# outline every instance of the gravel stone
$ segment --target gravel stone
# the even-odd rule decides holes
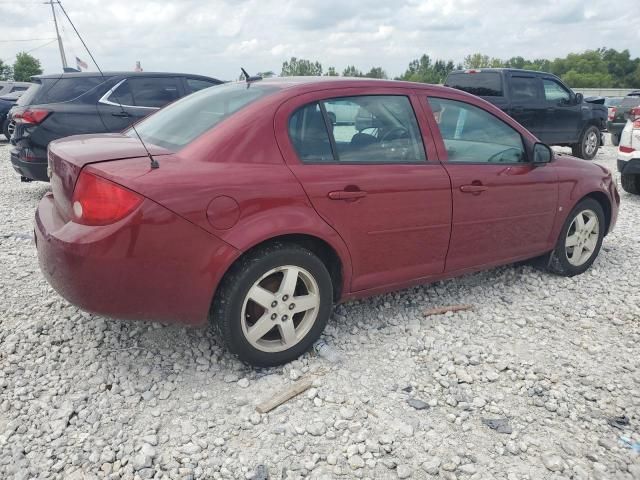
[[[350,360],[331,365],[309,352],[284,367],[252,370],[228,353],[213,330],[108,319],[79,310],[57,295],[42,276],[32,240],[34,209],[51,187],[43,183],[20,183],[9,163],[9,144],[0,140],[0,471],[1,479],[99,480],[234,478],[430,478],[466,480],[585,479],[640,480],[640,467],[631,450],[618,443],[618,437],[640,439],[640,247],[640,197],[620,192],[622,205],[616,227],[605,239],[600,256],[587,273],[571,278],[554,277],[526,262],[336,306],[325,332],[325,341]],[[305,376],[314,380],[313,388],[262,416],[254,407]],[[424,318],[424,309],[453,304],[472,304],[474,310]],[[605,145],[594,161],[612,170],[617,182],[616,149]],[[507,429],[491,430],[482,419],[508,420]],[[260,464],[267,475],[256,476]],[[427,402],[428,413],[417,409]]]

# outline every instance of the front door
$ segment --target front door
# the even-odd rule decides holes
[[[544,128],[544,141],[549,144],[563,144],[577,142],[582,121],[582,105],[576,103],[572,93],[556,80],[549,78],[542,78],[545,105]]]
[[[359,291],[431,276],[443,272],[450,231],[451,197],[449,177],[440,163],[428,160],[430,151],[435,159],[434,145],[425,145],[410,97],[388,88],[375,95],[340,95],[341,91],[323,92],[324,99],[315,94],[292,100],[283,106],[277,117],[285,126],[276,130],[289,133],[279,137],[279,144],[292,171],[301,183],[316,211],[345,241],[352,259],[352,291]]]
[[[557,176],[553,168],[546,166],[537,167],[528,162],[520,133],[509,125],[485,110],[462,101],[439,98],[429,98],[429,108],[437,113],[436,118],[448,158],[445,166],[451,178],[453,205],[451,240],[446,262],[447,272],[493,265],[540,254],[554,246],[550,237],[558,202]]]

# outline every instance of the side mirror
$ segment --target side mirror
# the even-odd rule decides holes
[[[547,145],[539,142],[534,144],[533,151],[533,159],[532,163],[535,165],[542,165],[550,162],[553,158],[553,150]]]
[[[584,97],[582,93],[576,93],[575,98],[575,102],[576,104],[580,104],[583,103],[584,99]]]

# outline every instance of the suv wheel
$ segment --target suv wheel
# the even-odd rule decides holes
[[[572,151],[573,155],[586,160],[591,160],[596,156],[600,143],[600,132],[598,128],[592,125],[587,127],[583,132],[578,143],[572,146]]]
[[[249,254],[239,260],[225,277],[215,297],[213,308],[213,318],[228,348],[242,360],[257,366],[274,366],[294,360],[310,348],[323,331],[333,308],[333,291],[331,278],[323,262],[311,252],[297,245],[278,243]]]
[[[620,135],[616,134],[611,134],[610,136],[611,142],[613,146],[618,146],[620,141]]]
[[[9,124],[10,122],[8,118],[4,120],[2,127],[2,132],[8,141],[10,140],[11,135],[9,131]]]
[[[640,195],[640,174],[621,174],[621,180],[622,188],[628,193]]]
[[[595,260],[600,250],[605,230],[605,216],[601,205],[595,200],[591,198],[584,198],[569,214],[561,231],[555,248],[551,255],[548,269],[557,274],[570,277],[585,272]]]

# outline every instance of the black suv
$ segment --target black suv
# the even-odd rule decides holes
[[[549,73],[514,69],[482,69],[452,71],[446,79],[445,85],[477,95],[500,108],[529,130],[546,144],[571,147],[574,155],[587,160],[593,159],[603,142],[602,132],[606,129],[608,110],[605,105],[585,102],[582,94],[573,92],[557,77]]]
[[[49,181],[47,173],[47,146],[52,140],[76,134],[114,132],[122,131],[135,122],[173,101],[196,91],[223,83],[217,79],[196,75],[173,73],[131,72],[110,72],[103,74],[86,72],[36,76],[32,78],[33,83],[9,113],[12,129],[10,158],[14,168],[24,181],[36,180]]]

